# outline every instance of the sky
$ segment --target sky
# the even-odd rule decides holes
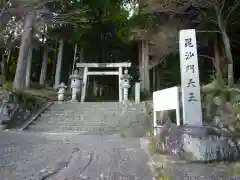
[[[129,18],[131,18],[138,7],[138,4],[130,3],[126,3],[124,6],[124,7],[128,12],[129,10]]]

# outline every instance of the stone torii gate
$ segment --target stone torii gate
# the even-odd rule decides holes
[[[121,82],[121,78],[123,74],[123,68],[126,68],[131,67],[131,63],[125,62],[121,63],[76,63],[76,67],[79,68],[84,68],[83,77],[83,81],[81,97],[81,102],[84,102],[86,94],[87,82],[89,74],[90,75],[118,75],[119,93],[119,102],[122,102],[123,98],[123,91],[120,84]],[[115,71],[89,71],[88,68],[116,68],[119,70]]]

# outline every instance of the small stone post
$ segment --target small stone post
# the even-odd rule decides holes
[[[79,94],[82,82],[82,76],[80,76],[80,73],[79,75],[77,68],[74,72],[74,74],[70,76],[71,83],[72,95],[72,99],[70,100],[75,101],[77,101],[77,95]]]
[[[140,103],[140,82],[136,82],[135,85],[135,103],[138,104]]]
[[[64,83],[63,81],[57,88],[58,92],[58,101],[64,101],[65,91],[65,90],[67,87]]]
[[[130,83],[131,76],[128,74],[128,70],[126,69],[125,68],[124,73],[121,78],[121,87],[123,90],[123,99],[124,101],[128,101],[128,91],[131,86]]]

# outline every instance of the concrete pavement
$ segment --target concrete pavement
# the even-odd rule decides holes
[[[49,133],[19,132],[10,132],[0,132],[0,179],[3,180],[81,180],[85,179],[94,180],[100,179],[117,180],[152,180],[152,175],[149,164],[149,158],[145,148],[141,144],[139,138],[124,138],[117,134],[100,136],[96,135],[79,135],[75,133]]]

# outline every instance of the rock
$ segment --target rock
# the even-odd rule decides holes
[[[169,128],[162,133],[164,145],[164,152],[178,157],[179,158],[184,159],[188,161],[200,161],[204,162],[213,161],[220,161],[227,160],[232,161],[238,159],[240,153],[237,144],[236,140],[228,133],[222,130],[212,126],[187,126],[179,127],[173,124],[171,124]]]
[[[215,97],[214,100],[214,104],[217,106],[221,106],[223,102],[224,101],[220,98],[222,97],[217,96],[219,97]]]
[[[238,93],[232,93],[231,97],[231,101],[230,99],[231,103],[235,104],[233,103],[240,103],[240,94]]]
[[[37,98],[37,97],[31,95],[19,93],[6,92],[6,94],[1,101],[0,106],[0,120],[5,124],[4,128],[11,129],[13,129],[21,127],[28,119],[32,112],[35,112],[39,110],[41,106],[46,103],[46,100]]]
[[[206,117],[204,118],[207,119],[211,120],[213,118],[214,114],[214,106],[215,108],[213,97],[211,94],[207,94],[204,98],[203,107],[203,111],[205,112],[205,116],[208,116]]]
[[[221,123],[221,117],[219,116],[215,116],[213,119],[213,123],[216,125],[220,125]]]
[[[233,106],[230,102],[226,102],[225,107],[226,114],[227,113],[231,113],[235,110],[233,110]]]

